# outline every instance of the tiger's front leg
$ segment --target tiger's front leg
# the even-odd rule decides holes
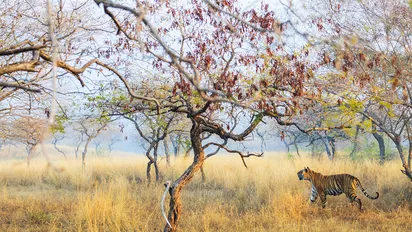
[[[320,195],[319,193],[322,204],[322,208],[325,208],[326,206],[326,194],[322,192]]]
[[[310,201],[311,204],[315,203],[316,199],[318,198],[318,194],[316,189],[314,185],[312,185],[310,200]]]

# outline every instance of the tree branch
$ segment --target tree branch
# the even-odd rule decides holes
[[[1,50],[0,52],[0,56],[12,55],[15,54],[31,51],[39,50],[43,48],[47,47],[47,45],[34,45],[34,46],[22,48],[13,49],[5,50]]]
[[[212,142],[207,145],[213,145],[223,149],[230,153],[235,153],[239,155],[240,156],[245,167],[245,168],[249,168],[247,166],[244,158],[246,158],[252,156],[258,157],[262,157],[264,153],[263,152],[259,154],[251,153],[247,153],[246,155],[241,152],[237,150],[232,150],[226,147],[225,145]],[[206,158],[207,158],[213,155],[211,155],[209,154]],[[213,154],[212,152],[211,154]]]
[[[10,88],[15,88],[20,89],[31,92],[39,93],[42,91],[39,89],[35,89],[22,85],[18,83],[16,83],[4,82],[0,81],[0,85],[1,87]]]

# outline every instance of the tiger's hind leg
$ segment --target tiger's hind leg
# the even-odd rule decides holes
[[[352,208],[354,204],[354,203],[352,199],[347,196],[348,201],[350,204]]]
[[[359,210],[362,211],[363,211],[362,206],[361,200],[358,198],[354,192],[350,192],[352,193],[346,194],[346,195],[349,200],[349,201],[353,206],[353,202],[355,202],[356,203]]]
[[[363,210],[361,201],[357,196],[354,201],[358,204],[359,211],[361,211],[362,213]]]

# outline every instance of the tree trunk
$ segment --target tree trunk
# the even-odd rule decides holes
[[[27,167],[31,166],[30,165],[30,162],[33,151],[35,146],[29,146],[31,147],[27,147],[26,149],[28,153],[27,160]]]
[[[326,137],[328,141],[331,148],[331,150],[332,158],[330,159],[334,159],[334,158],[336,151],[335,139],[332,137],[326,136],[328,137]]]
[[[407,166],[406,164],[405,172],[404,174],[408,176],[411,181],[412,181],[412,172],[411,168],[412,158],[412,139],[408,129],[408,134],[409,148]]]
[[[383,136],[382,136],[376,132],[373,132],[372,134],[377,141],[379,146],[379,151],[380,151],[379,155],[380,159],[380,164],[383,164],[385,161],[385,146]]]
[[[180,154],[181,150],[180,152],[181,148],[181,145],[178,143],[180,142],[178,142],[175,152],[175,158],[177,158]]]
[[[312,144],[312,149],[311,150],[312,154],[312,158],[316,157],[315,156],[315,144]]]
[[[156,182],[159,182],[160,178],[160,174],[158,164],[156,160],[153,164],[155,169],[155,174]]]
[[[357,151],[358,143],[358,137],[360,129],[360,127],[358,124],[356,127],[356,131],[355,135],[354,142],[353,141],[354,145],[353,148],[349,156],[352,158],[353,161],[355,158],[355,157]]]
[[[84,136],[83,138],[83,134],[82,132],[81,137],[78,144],[77,143],[75,151],[75,155],[76,161],[78,159],[78,155],[80,148],[81,145],[83,141]]]
[[[146,157],[148,158],[149,162],[147,164],[147,168],[146,173],[148,184],[152,183],[151,182],[151,165],[156,162],[155,161],[154,158],[153,159],[150,155],[151,150],[155,148],[155,143],[153,142],[151,142],[149,147],[146,152]]]
[[[154,158],[153,163],[155,170],[155,174],[156,182],[158,182],[160,178],[159,179],[159,174],[158,161],[157,163],[158,157],[157,151],[158,149],[158,143],[156,143],[154,147],[154,151],[153,156]]]
[[[300,157],[299,149],[297,143],[296,144],[297,137],[298,136],[294,137],[294,139],[293,144],[296,150],[298,156]]]
[[[177,158],[179,156],[180,152],[180,143],[181,135],[176,135],[172,137],[170,137],[171,144],[172,142],[174,157]]]
[[[175,136],[175,137],[171,139],[174,149],[174,155],[176,159],[178,157],[180,153],[180,149],[181,145],[180,146],[181,135],[179,135]]]
[[[320,135],[321,140],[323,143],[325,147],[325,149],[327,153],[328,158],[331,160],[333,160],[334,157],[329,148],[328,142],[326,141],[325,137],[324,137],[318,133],[319,137]]]
[[[83,151],[82,154],[82,167],[85,168],[86,162],[85,164],[85,159],[88,149],[88,147],[90,143],[93,138],[94,137],[90,137],[88,138]]]
[[[166,162],[168,166],[171,166],[170,160],[170,156],[168,142],[168,136],[167,134],[164,138],[163,143],[164,143],[164,147],[166,159]]]
[[[164,228],[164,232],[176,231],[179,224],[182,208],[180,197],[181,190],[193,177],[195,173],[199,171],[203,164],[205,157],[201,142],[201,135],[202,131],[197,123],[193,118],[192,121],[193,125],[190,132],[192,145],[194,153],[193,163],[189,166],[185,172],[173,183],[169,191],[170,197],[169,209],[168,220],[171,226],[171,228],[167,223]]]
[[[201,172],[202,183],[205,183],[206,181],[206,176],[204,171],[204,167],[202,166],[200,170]]]
[[[149,160],[148,164],[147,162],[147,168],[146,173],[148,184],[152,183],[151,182],[151,166],[154,162],[152,160]]]
[[[289,145],[285,139],[283,139],[283,141],[287,149],[287,153],[291,152],[290,151],[290,149]]]
[[[75,154],[75,159],[77,160],[78,159],[78,155],[79,149],[81,144],[80,143],[77,147],[76,145]]]
[[[412,171],[410,162],[411,154],[412,152],[410,147],[409,150],[408,162],[405,158],[404,152],[401,143],[400,136],[395,136],[395,139],[392,141],[394,141],[399,154],[403,165],[404,170],[401,170],[402,173],[406,175],[409,179],[411,182],[412,180]],[[411,143],[408,144],[411,145]]]

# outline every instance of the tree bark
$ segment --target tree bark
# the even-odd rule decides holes
[[[283,139],[283,141],[287,149],[287,153],[291,152],[290,151],[290,149],[289,145],[285,139]]]
[[[294,139],[293,144],[296,150],[296,152],[298,156],[299,158],[300,156],[299,150],[296,140],[297,140],[297,136],[295,136]]]
[[[90,143],[93,138],[94,137],[90,137],[88,138],[83,151],[82,154],[82,167],[85,168],[86,162],[85,164],[85,159],[88,149],[88,147]]]
[[[175,135],[175,136],[171,138],[171,140],[173,147],[174,153],[174,157],[176,158],[178,157],[180,153],[180,149],[181,145],[180,146],[181,135]]]
[[[78,153],[80,148],[81,143],[80,143],[76,146],[75,153],[75,158],[77,161],[78,157]]]
[[[160,180],[160,172],[159,170],[157,161],[156,160],[153,164],[155,169],[155,174],[156,182],[159,182]]]
[[[166,162],[168,166],[171,166],[170,160],[170,156],[168,142],[168,135],[165,135],[164,140],[163,139],[165,154],[166,158]]]
[[[334,158],[336,151],[335,139],[332,137],[326,136],[327,139],[331,148],[331,152],[332,158],[330,159],[334,159]]]
[[[333,158],[333,155],[330,150],[329,147],[328,143],[324,137],[318,133],[319,137],[320,135],[321,140],[323,143],[325,147],[325,149],[327,153],[328,158],[331,160],[333,160],[334,156]]]
[[[383,136],[382,136],[376,132],[373,132],[372,134],[377,141],[379,146],[379,150],[380,164],[383,164],[385,161],[385,146]]]
[[[173,183],[169,191],[170,197],[168,220],[171,226],[171,228],[167,223],[164,228],[164,232],[176,231],[179,224],[181,213],[182,208],[180,196],[181,191],[184,186],[192,179],[196,172],[198,172],[202,166],[205,159],[205,157],[201,142],[201,136],[202,131],[199,125],[192,119],[193,126],[190,133],[192,145],[194,153],[193,163],[189,166],[185,172]]]
[[[151,166],[154,162],[151,160],[149,160],[149,162],[147,164],[146,174],[148,183],[149,185],[151,182]]]
[[[149,147],[146,152],[146,157],[148,158],[149,162],[148,161],[147,166],[146,174],[147,180],[149,185],[151,182],[151,166],[155,161],[153,157],[151,157],[150,153],[153,148],[154,150],[155,144],[156,143],[152,142]]]
[[[160,178],[159,175],[159,171],[158,164],[157,159],[158,161],[158,156],[157,152],[158,148],[158,143],[157,141],[154,147],[153,154],[153,155],[154,158],[153,163],[155,170],[155,178],[156,182],[158,182]]]
[[[206,176],[204,171],[204,167],[202,166],[200,170],[201,172],[202,183],[205,183],[206,181]]]
[[[358,124],[356,127],[356,131],[354,141],[354,145],[352,150],[349,156],[352,158],[353,161],[355,158],[356,152],[357,154],[358,142],[358,137],[360,129],[360,127]]]
[[[181,143],[180,145],[181,139],[181,135],[179,135],[177,139],[178,139],[177,142],[177,146],[175,156],[176,158],[180,155],[181,151]]]
[[[31,147],[27,149],[28,154],[27,161],[27,167],[31,166],[30,165],[30,162],[33,151],[35,146],[29,146]]]
[[[315,156],[315,145],[313,142],[311,151],[312,153],[312,158],[316,157]]]
[[[410,163],[411,153],[411,147],[409,150],[408,162],[405,158],[405,156],[401,143],[400,136],[396,136],[394,140],[393,140],[395,144],[401,159],[403,166],[404,170],[401,170],[402,173],[406,175],[409,179],[411,182],[412,180],[412,171]],[[412,143],[408,144],[411,145],[411,144]]]

